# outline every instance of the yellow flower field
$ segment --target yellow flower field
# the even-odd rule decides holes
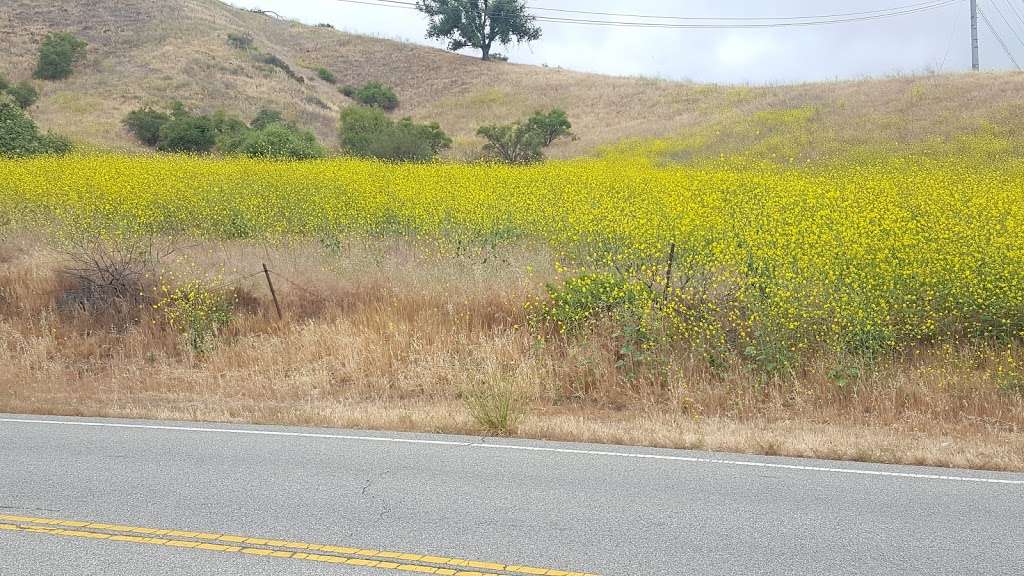
[[[1024,332],[1024,160],[1001,164],[900,156],[868,163],[793,167],[728,163],[668,168],[634,158],[585,159],[519,167],[450,164],[400,165],[345,159],[292,163],[162,156],[99,155],[0,161],[0,210],[16,225],[50,225],[56,233],[167,234],[213,238],[278,238],[299,235],[327,239],[356,235],[409,235],[447,250],[461,244],[541,241],[551,246],[567,277],[592,273],[617,278],[625,288],[646,287],[652,306],[670,310],[681,331],[700,332],[702,341],[785,348],[790,352],[820,349],[873,353],[923,342],[978,338],[1006,340]],[[665,290],[671,246],[675,251],[669,289]]]

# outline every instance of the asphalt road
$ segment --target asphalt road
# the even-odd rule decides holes
[[[763,574],[973,574],[1018,576],[1024,573],[1024,475],[630,448],[443,436],[268,427],[0,416],[0,575],[87,575],[387,575],[407,572],[513,574],[577,572],[602,575]],[[474,569],[465,560],[485,562]]]

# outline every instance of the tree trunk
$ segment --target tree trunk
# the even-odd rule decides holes
[[[490,56],[491,44],[485,44],[481,47],[482,55],[482,60],[486,61],[490,60]]]

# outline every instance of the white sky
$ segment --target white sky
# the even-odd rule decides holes
[[[613,28],[542,22],[544,37],[535,43],[499,49],[516,62],[539,64],[618,75],[638,75],[706,82],[763,84],[853,78],[901,73],[966,70],[970,67],[969,0],[959,0],[953,4],[925,12],[881,20],[812,27],[714,30]],[[707,17],[799,16],[856,12],[915,4],[924,0],[529,0],[528,4],[536,7],[643,14]],[[363,5],[336,0],[229,0],[234,5],[275,11],[284,16],[312,24],[326,22],[342,30],[438,46],[444,43],[424,39],[425,18],[415,10]],[[1017,60],[1024,66],[1024,0],[978,0]],[[1008,69],[1014,67],[983,21],[980,28],[982,66],[986,69]],[[577,18],[603,18],[565,14]]]

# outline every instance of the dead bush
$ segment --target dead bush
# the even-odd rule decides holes
[[[150,301],[146,286],[152,281],[157,264],[174,250],[163,249],[154,237],[145,235],[110,237],[97,235],[68,242],[61,250],[67,262],[60,272],[68,280],[68,286],[58,299],[58,308],[65,311],[100,312],[113,308],[132,309]]]

